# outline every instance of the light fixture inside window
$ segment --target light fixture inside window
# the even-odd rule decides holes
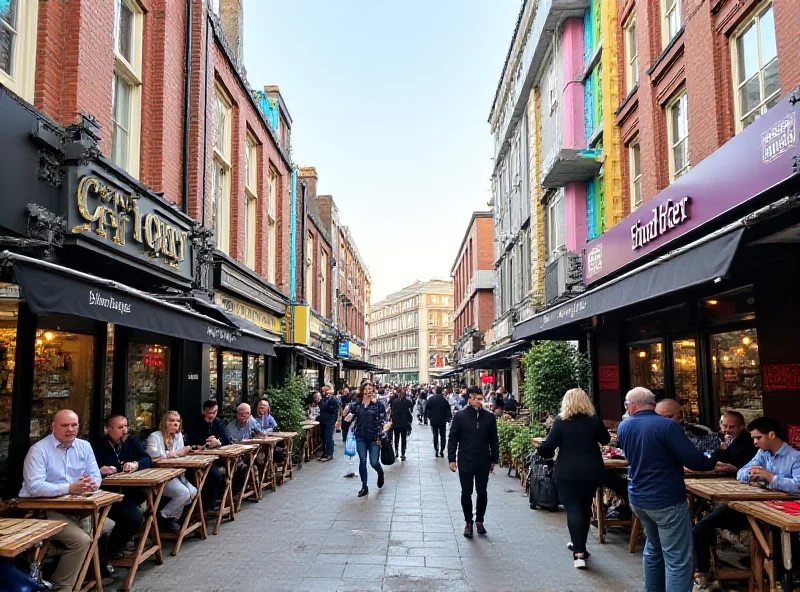
[[[647,355],[646,351],[643,350],[639,352],[638,355],[641,358],[646,358],[647,356]]]
[[[742,340],[742,343],[745,345],[749,345],[751,342],[751,338],[750,340],[749,336],[744,336]]]
[[[54,337],[53,333],[49,331],[48,331],[44,333],[44,337],[47,341],[51,341]]]
[[[708,300],[705,302],[709,305],[714,306],[718,304],[718,301],[716,300]]]

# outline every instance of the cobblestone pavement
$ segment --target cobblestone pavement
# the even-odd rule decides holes
[[[447,467],[446,459],[434,459],[429,427],[414,425],[406,460],[386,468],[386,484],[380,491],[370,468],[370,496],[357,498],[360,480],[343,478],[348,465],[338,433],[336,460],[328,463],[311,462],[295,473],[295,478],[274,492],[267,492],[260,504],[247,501],[235,522],[223,524],[217,536],[210,535],[207,541],[188,540],[176,558],[165,552],[165,564],[144,563],[134,583],[135,591],[316,591],[322,592],[439,591],[633,591],[642,589],[641,543],[636,554],[628,554],[626,535],[611,533],[605,545],[598,546],[595,528],[590,533],[590,570],[575,571],[566,544],[568,540],[564,512],[531,511],[517,480],[507,477],[503,468],[489,479],[489,508],[486,517],[487,537],[464,538],[458,478]]]

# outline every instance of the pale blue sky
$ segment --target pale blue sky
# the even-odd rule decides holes
[[[345,224],[349,226],[373,278],[373,303],[418,279],[447,278],[472,211],[488,209],[492,146],[487,119],[521,4],[520,0],[244,0],[245,36],[245,64],[252,87],[278,84],[293,119],[293,159],[298,166],[315,166],[320,177],[318,194],[332,194]]]

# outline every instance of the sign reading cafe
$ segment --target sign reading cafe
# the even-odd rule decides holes
[[[664,203],[652,209],[653,218],[644,224],[639,219],[631,228],[632,251],[642,248],[651,241],[669,232],[689,219],[689,211],[690,197],[685,197],[675,204],[669,199]]]
[[[150,262],[163,264],[184,275],[190,268],[189,250],[190,242],[188,227],[149,196],[123,190],[105,181],[98,176],[90,174],[80,178],[74,196],[74,201],[70,206],[70,224],[72,234],[92,233],[96,238],[110,243],[138,258],[147,258]]]

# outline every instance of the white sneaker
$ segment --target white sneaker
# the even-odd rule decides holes
[[[586,567],[586,562],[585,558],[579,558],[575,557],[573,562],[576,569],[585,569]]]

